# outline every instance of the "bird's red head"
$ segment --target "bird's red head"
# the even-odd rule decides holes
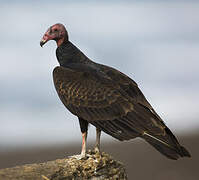
[[[68,41],[68,34],[65,27],[64,26],[64,25],[57,23],[59,24],[56,24],[50,27],[46,32],[40,42],[40,44],[41,48],[44,44],[50,40],[55,40],[57,44],[57,46],[60,46],[64,41]]]

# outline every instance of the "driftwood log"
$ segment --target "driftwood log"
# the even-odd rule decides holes
[[[127,180],[126,172],[123,164],[115,160],[107,154],[103,152],[101,154],[90,151],[88,152],[89,156],[86,159],[78,160],[72,157],[67,159],[59,159],[52,161],[36,164],[30,164],[21,166],[17,166],[12,168],[0,169],[0,180],[85,180],[83,179],[90,180]]]

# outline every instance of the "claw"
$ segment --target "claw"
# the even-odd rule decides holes
[[[100,151],[99,147],[96,146],[94,149],[95,154],[96,153],[100,153]]]

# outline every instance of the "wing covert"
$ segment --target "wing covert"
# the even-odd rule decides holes
[[[133,103],[129,102],[129,98],[125,96],[120,87],[110,79],[104,77],[99,75],[99,74],[92,71],[91,72],[87,71],[82,71],[84,72],[73,70],[68,68],[60,67],[56,67],[53,72],[53,77],[56,90],[61,100],[64,104],[72,113],[89,121],[102,120],[112,120],[122,116],[133,110]]]
[[[150,104],[145,97],[139,88],[136,82],[123,73],[119,71],[118,70],[108,66],[102,65],[101,66],[102,68],[105,73],[113,80],[118,83],[121,88],[133,101],[136,105],[141,106],[146,109],[152,113],[163,123],[163,122],[159,115],[158,115]]]

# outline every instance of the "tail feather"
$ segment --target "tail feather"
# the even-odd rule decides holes
[[[186,147],[181,146],[181,150],[183,155],[182,157],[191,157],[191,154],[184,148]]]
[[[149,116],[151,112],[147,112],[147,110],[143,109],[144,113],[129,112],[126,116],[121,117],[117,119],[111,120],[91,121],[90,123],[92,124],[106,133],[121,141],[128,140],[138,137],[139,137],[143,138],[157,150],[162,154],[171,159],[177,160],[180,157],[191,157],[189,153],[185,148],[181,146],[176,138],[173,134],[160,119],[156,118],[153,114],[150,116],[154,117],[151,120]]]
[[[176,160],[180,157],[191,157],[190,153],[182,146],[181,147],[177,140],[173,134],[172,135],[168,134],[165,136],[167,136],[166,138],[167,140],[169,135],[170,136],[169,139],[174,138],[172,143],[165,142],[165,137],[158,137],[158,138],[154,136],[147,133],[144,133],[143,138],[156,149],[162,154],[169,158],[170,159]]]

